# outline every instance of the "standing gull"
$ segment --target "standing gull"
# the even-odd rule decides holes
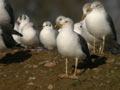
[[[10,26],[14,27],[14,13],[12,8],[8,0],[0,0],[0,25],[12,25]]]
[[[87,9],[88,12],[89,10],[89,12],[86,17],[85,19],[86,25],[88,29],[89,33],[90,33],[96,37],[97,38],[103,40],[103,42],[101,46],[102,47],[101,52],[102,53],[103,53],[104,47],[105,45],[113,41],[114,42],[118,41],[117,40],[117,37],[116,32],[112,19],[107,13],[104,8],[104,7],[101,2],[97,1],[96,1],[92,3],[90,8]]]
[[[19,30],[18,31],[23,34],[23,37],[20,38],[21,45],[22,44],[24,45],[28,48],[34,47],[34,48],[38,46],[39,46],[39,37],[37,33],[37,31],[34,27],[34,25],[30,20],[30,18],[26,15],[22,15],[17,21],[18,25],[19,24],[18,28]]]
[[[67,19],[62,20],[60,25],[58,26],[61,26],[61,30],[57,37],[56,41],[57,43],[58,52],[63,56],[66,58],[66,70],[65,74],[60,75],[60,77],[69,77],[75,79],[79,78],[77,77],[77,73],[78,59],[81,59],[86,57],[89,63],[91,63],[90,53],[89,52],[88,47],[86,42],[82,36],[78,34],[73,31],[74,27],[73,29],[73,21],[69,18],[65,18]],[[68,70],[67,72],[68,62],[68,57],[74,57],[75,59],[75,67],[74,74],[72,76],[68,76]]]
[[[43,28],[40,33],[40,40],[41,42],[44,46],[46,48],[49,50],[51,50],[55,48],[56,47],[56,43],[57,31],[55,31],[51,22],[47,21],[45,23],[44,21],[42,28],[43,26]]]

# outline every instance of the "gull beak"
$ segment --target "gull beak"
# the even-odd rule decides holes
[[[82,17],[82,21],[86,16],[86,14],[83,14]]]
[[[20,22],[16,20],[15,23],[20,24]]]
[[[61,24],[55,24],[55,28],[59,27],[63,27],[62,26]]]
[[[87,8],[86,12],[87,11],[88,12],[92,11],[93,8]]]

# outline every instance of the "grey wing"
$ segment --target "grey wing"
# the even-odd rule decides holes
[[[107,20],[112,30],[114,36],[114,40],[117,41],[117,36],[115,27],[112,19],[110,15],[107,15]]]
[[[5,0],[6,6],[5,4],[5,9],[6,9],[10,17],[10,22],[13,28],[14,26],[14,14],[13,9],[8,1]]]
[[[90,55],[87,43],[84,38],[80,35],[78,33],[79,39],[79,41],[81,45],[83,52],[86,54],[87,58],[91,61]]]

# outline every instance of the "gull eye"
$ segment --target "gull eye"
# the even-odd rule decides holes
[[[65,23],[68,23],[68,21],[65,21]]]
[[[82,25],[80,25],[80,28],[82,28]]]
[[[24,19],[26,19],[26,16],[24,16]]]
[[[101,5],[98,4],[94,7],[99,7]]]
[[[61,21],[62,19],[63,18],[58,19]]]

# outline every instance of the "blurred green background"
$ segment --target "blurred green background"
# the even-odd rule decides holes
[[[11,3],[14,10],[14,11],[16,18],[20,15],[23,14],[23,13],[28,15],[35,24],[37,26],[38,26],[44,22],[45,21],[49,20],[53,23],[55,23],[55,20],[57,16],[62,15],[67,16],[73,19],[75,23],[76,22],[77,22],[81,20],[82,10],[82,8],[85,3],[95,1],[93,0],[9,0]],[[120,34],[120,0],[100,0],[104,5],[107,11],[111,16],[112,17],[115,24],[116,30],[117,28],[118,36],[119,38]]]

